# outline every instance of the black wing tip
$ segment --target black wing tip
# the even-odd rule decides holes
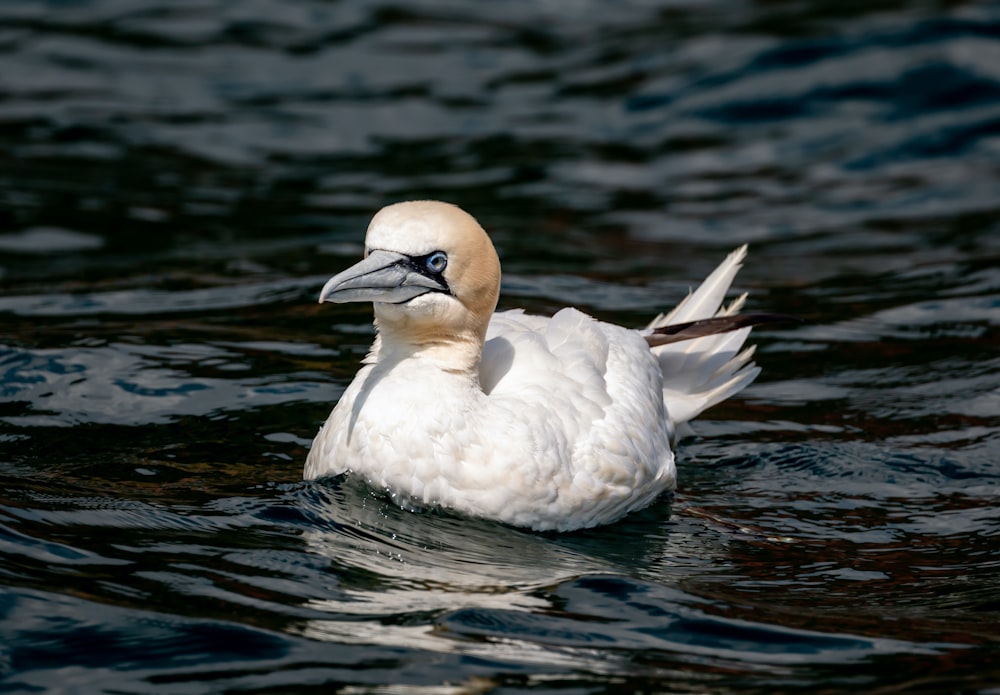
[[[804,319],[792,315],[773,313],[753,313],[728,316],[720,316],[669,325],[654,329],[651,334],[646,336],[647,343],[652,347],[724,333],[759,325],[777,323],[803,323]]]

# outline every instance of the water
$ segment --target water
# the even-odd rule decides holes
[[[349,692],[1000,692],[1000,340],[1000,9],[980,3],[828,3],[364,2],[17,0],[0,7],[0,691],[88,693]],[[353,374],[371,338],[369,309],[315,305],[321,282],[357,257],[368,216],[386,202],[419,197],[450,199],[475,213],[495,237],[505,269],[502,305],[546,313],[570,302],[604,319],[635,326],[676,301],[734,246],[749,241],[752,253],[738,280],[753,310],[800,314],[807,323],[754,332],[763,375],[745,394],[706,413],[679,451],[679,492],[611,527],[571,534],[537,534],[439,513],[403,511],[349,481],[300,482],[309,441]]]

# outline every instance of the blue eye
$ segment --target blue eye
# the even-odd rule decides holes
[[[448,259],[446,254],[441,251],[437,251],[427,256],[425,263],[426,268],[433,273],[438,274],[444,271],[447,266]]]

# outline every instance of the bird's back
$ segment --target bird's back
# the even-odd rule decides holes
[[[577,527],[607,523],[648,502],[674,485],[675,471],[670,444],[672,425],[665,413],[660,366],[639,332],[596,320],[570,307],[549,319],[512,311],[495,314],[490,324],[480,369],[481,383],[493,410],[507,412],[532,423],[531,429],[538,434],[536,455],[558,460],[564,479],[558,504],[567,518],[554,526]]]

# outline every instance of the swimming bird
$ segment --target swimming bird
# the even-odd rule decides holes
[[[348,473],[388,492],[401,506],[434,506],[537,530],[566,531],[614,522],[675,487],[676,473],[672,444],[693,417],[746,387],[760,372],[751,360],[754,348],[742,349],[752,325],[769,319],[767,315],[738,315],[745,294],[723,308],[722,301],[745,257],[746,246],[737,249],[671,312],[657,316],[644,330],[632,330],[595,319],[574,308],[564,308],[549,319],[514,309],[495,313],[500,287],[500,263],[492,241],[472,215],[449,203],[413,200],[387,206],[374,215],[366,234],[364,259],[328,280],[320,293],[319,302],[372,302],[377,333],[369,355],[312,443],[304,469],[305,480]]]

